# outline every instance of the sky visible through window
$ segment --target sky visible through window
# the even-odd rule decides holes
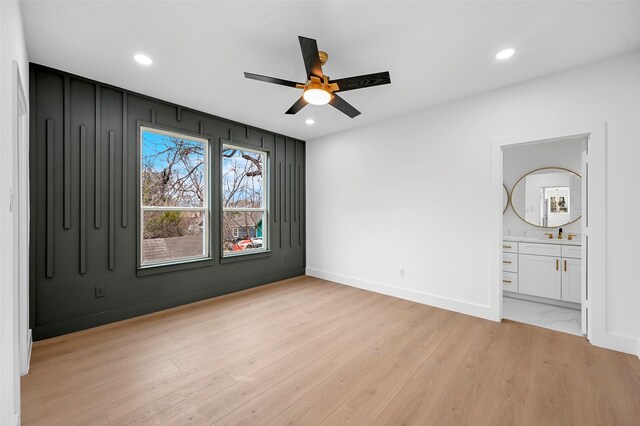
[[[152,206],[199,207],[204,206],[205,192],[205,172],[204,143],[179,137],[166,135],[144,130],[142,134],[142,153],[143,205]]]
[[[257,153],[228,147],[224,147],[223,152],[223,197],[224,207],[230,208],[234,207],[239,208],[262,208],[264,199],[263,194],[263,175],[264,155]]]

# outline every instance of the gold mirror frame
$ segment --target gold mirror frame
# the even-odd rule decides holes
[[[509,206],[511,200],[511,196],[505,184],[503,182],[503,188],[506,194],[507,198],[506,202],[503,209],[503,214],[504,214]]]
[[[571,221],[561,225],[551,227],[547,226],[537,225],[527,221],[518,213],[513,204],[513,193],[519,184],[523,179],[529,175],[538,171],[552,169],[559,170],[563,170],[574,174],[582,179],[583,177],[578,173],[572,170],[562,167],[551,166],[549,167],[544,167],[529,171],[520,178],[514,185],[509,198],[509,203],[511,207],[514,212],[521,220],[530,225],[535,227],[547,229],[554,228],[559,228],[574,223],[582,218],[582,214],[575,219]]]

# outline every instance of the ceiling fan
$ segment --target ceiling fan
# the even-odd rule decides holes
[[[342,98],[335,93],[391,83],[389,72],[384,72],[332,80],[328,76],[323,74],[322,67],[328,59],[328,53],[318,50],[316,40],[300,36],[298,36],[307,75],[306,84],[245,72],[245,77],[251,79],[305,90],[303,94],[291,107],[285,114],[295,114],[308,104],[321,105],[329,104],[351,118],[357,117],[361,113]]]

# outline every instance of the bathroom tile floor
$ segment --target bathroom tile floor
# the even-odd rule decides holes
[[[524,323],[576,335],[582,335],[581,328],[581,312],[573,309],[555,306],[506,297],[503,297],[503,318]]]

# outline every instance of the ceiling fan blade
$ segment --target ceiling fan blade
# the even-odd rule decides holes
[[[323,76],[316,40],[300,36],[299,35],[299,41],[305,66],[307,77],[314,76],[320,78],[324,77]]]
[[[389,72],[381,72],[372,74],[350,77],[330,81],[337,84],[340,92],[387,84],[391,84]]]
[[[333,99],[328,103],[342,112],[347,115],[351,118],[353,118],[361,114],[360,112],[342,98],[337,95],[338,94],[333,93]]]
[[[246,78],[276,84],[295,88],[298,83],[273,77],[266,76],[250,73],[245,72],[244,74]]]
[[[307,101],[302,97],[301,97],[290,107],[291,108],[284,113],[287,114],[295,114],[301,110],[301,109],[307,105]]]

